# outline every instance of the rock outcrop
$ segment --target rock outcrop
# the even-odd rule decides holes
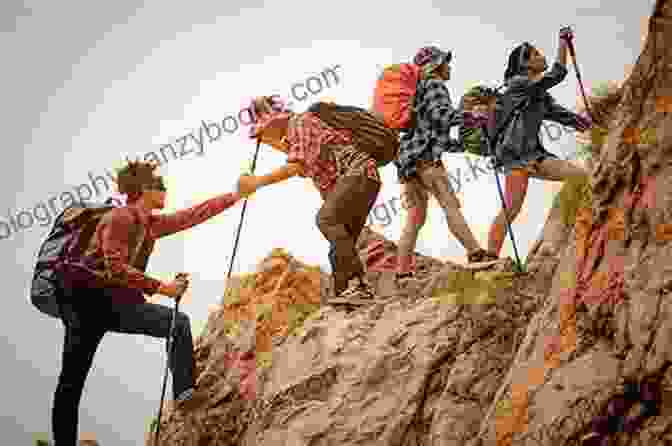
[[[197,340],[196,356],[199,385],[209,390],[212,398],[205,406],[183,419],[168,407],[161,431],[161,445],[273,446],[365,445],[404,446],[627,444],[672,445],[672,405],[665,389],[672,381],[668,366],[672,358],[672,218],[672,116],[672,53],[663,44],[672,42],[672,0],[656,2],[648,40],[631,76],[599,111],[605,130],[594,147],[590,188],[567,184],[528,257],[526,274],[513,275],[508,268],[478,270],[417,255],[418,278],[400,288],[392,280],[395,244],[366,229],[358,247],[378,296],[371,305],[352,310],[324,305],[329,289],[329,276],[280,250],[273,251],[254,272],[231,283],[221,307],[212,312],[204,335]],[[643,416],[632,418],[653,400],[658,404]],[[655,138],[638,138],[648,128]]]
[[[340,444],[382,441],[386,444],[407,444],[413,438],[433,437],[438,445],[450,439],[461,442],[473,436],[508,367],[530,319],[545,294],[554,269],[548,261],[531,264],[536,280],[503,271],[477,271],[417,255],[418,279],[398,289],[384,265],[397,252],[394,244],[368,229],[359,240],[362,257],[371,268],[367,278],[377,287],[379,298],[371,305],[354,311],[319,305],[321,293],[328,292],[328,276],[278,249],[261,262],[255,274],[236,279],[221,308],[211,313],[205,336],[198,339],[196,353],[199,385],[211,390],[211,402],[184,420],[168,408],[162,429],[163,444],[263,445],[302,444],[321,438]],[[461,427],[467,413],[473,421]]]

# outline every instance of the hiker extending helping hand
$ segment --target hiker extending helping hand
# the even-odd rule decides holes
[[[535,178],[552,181],[585,180],[588,174],[584,168],[562,159],[545,150],[539,137],[542,122],[547,119],[583,132],[592,126],[590,119],[574,113],[557,103],[547,91],[564,80],[568,72],[566,65],[567,61],[568,43],[573,37],[570,29],[564,28],[560,31],[558,55],[550,71],[546,72],[548,65],[545,57],[538,49],[526,42],[515,48],[510,55],[504,77],[506,90],[500,94],[487,88],[477,87],[466,94],[463,100],[465,110],[490,114],[489,135],[495,135],[494,148],[495,165],[506,175],[505,198],[509,221],[512,223],[519,213],[526,196],[530,176]],[[500,253],[506,234],[506,215],[503,208],[493,221],[489,234],[488,250],[494,256]],[[485,156],[489,154],[486,141],[481,138],[480,131],[468,130],[460,132],[466,141],[477,148],[469,151]]]
[[[222,194],[190,208],[163,215],[152,212],[164,208],[166,191],[162,178],[153,173],[157,165],[138,161],[130,163],[118,172],[117,181],[119,192],[128,196],[128,205],[107,211],[101,218],[79,263],[66,268],[62,281],[63,294],[59,304],[65,331],[65,337],[61,371],[53,403],[52,426],[56,446],[73,446],[77,445],[78,411],[82,393],[97,347],[106,332],[144,335],[159,338],[167,338],[171,324],[172,310],[166,306],[147,302],[144,296],[158,294],[178,299],[188,286],[188,281],[176,281],[164,282],[151,277],[144,272],[157,239],[183,231],[214,217],[235,204],[241,197],[236,193]],[[176,316],[174,347],[168,354],[173,380],[173,391],[178,410],[192,409],[206,398],[206,394],[195,390],[195,376],[192,335],[188,316],[179,311]]]
[[[442,153],[463,151],[462,147],[449,134],[451,127],[461,125],[469,116],[454,108],[449,92],[444,84],[450,77],[450,62],[453,55],[449,52],[444,52],[436,47],[424,47],[417,52],[413,63],[421,68],[415,100],[415,114],[413,127],[401,137],[399,158],[395,162],[408,216],[401,234],[398,250],[398,266],[397,279],[405,279],[413,276],[412,258],[420,229],[425,224],[428,205],[428,194],[433,194],[445,213],[449,230],[460,242],[467,252],[469,262],[481,262],[498,258],[488,254],[479,244],[469,227],[460,209],[461,205],[454,192],[449,180],[448,174],[441,160]]]
[[[335,296],[343,299],[373,298],[373,293],[364,277],[364,269],[356,249],[356,244],[381,187],[381,181],[376,160],[359,148],[350,131],[346,129],[336,129],[330,126],[315,113],[307,112],[297,114],[277,107],[272,97],[261,97],[253,100],[252,109],[257,120],[249,135],[256,138],[278,150],[287,154],[287,165],[263,176],[242,175],[239,181],[239,193],[246,197],[261,187],[284,181],[295,176],[310,178],[322,196],[323,204],[317,215],[317,226],[330,244],[329,257],[333,274]]]

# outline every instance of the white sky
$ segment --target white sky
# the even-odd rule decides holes
[[[1,219],[87,181],[89,172],[101,174],[128,156],[142,155],[199,127],[202,120],[211,122],[236,113],[254,95],[277,93],[288,99],[291,86],[338,64],[339,84],[294,105],[299,112],[320,97],[330,97],[341,103],[369,107],[376,76],[383,65],[410,60],[418,47],[432,43],[454,51],[453,79],[447,84],[456,105],[463,92],[476,82],[499,83],[510,50],[523,40],[530,40],[552,59],[556,53],[557,30],[568,23],[575,26],[579,63],[586,83],[622,79],[641,49],[640,18],[649,15],[654,1],[618,3],[594,0],[541,5],[531,1],[449,5],[423,0],[408,4],[346,1],[320,4],[304,1],[273,3],[256,0],[239,7],[238,2],[121,2],[91,3],[80,2],[4,2],[0,9],[0,45],[4,58],[2,78],[5,160],[0,166]],[[48,229],[37,225],[1,241],[6,282],[6,314],[0,353],[15,360],[3,366],[5,376],[32,380],[34,391],[28,394],[10,378],[2,381],[0,390],[13,409],[0,409],[0,430],[24,445],[31,432],[48,430],[52,395],[60,365],[63,332],[57,321],[45,319],[27,301],[34,256]],[[82,404],[81,430],[98,432],[102,443],[137,445],[147,420],[156,410],[165,358],[160,340],[109,334],[99,349]],[[327,244],[313,223],[321,200],[309,181],[297,179],[261,190],[249,203],[235,271],[248,271],[274,247],[285,247],[304,261],[328,267]],[[215,219],[187,233],[159,241],[148,272],[165,280],[182,270],[193,273],[192,297],[183,309],[197,322],[207,317],[207,306],[220,298],[243,202]],[[242,166],[250,161],[255,149],[242,130],[205,146],[205,155],[172,162],[161,168],[169,187],[168,210],[184,207],[223,192],[232,191]],[[488,226],[500,206],[492,175],[465,184],[460,197],[468,220],[480,241],[485,244]],[[515,232],[523,256],[536,239],[558,186],[534,181]],[[434,201],[417,249],[425,254],[463,260],[463,249],[451,236]],[[577,83],[572,68],[565,82],[551,91],[560,103],[575,108]],[[262,145],[256,173],[266,173],[283,164],[285,157]],[[378,202],[400,195],[393,165],[383,168],[384,185]],[[572,136],[546,146],[556,154],[569,153],[575,148]],[[444,156],[450,170],[469,171],[462,155]],[[398,217],[384,232],[393,240],[398,239],[401,221]],[[123,410],[115,409],[109,399],[119,395]],[[508,240],[503,253],[512,254]]]

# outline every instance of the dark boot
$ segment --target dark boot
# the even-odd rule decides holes
[[[364,281],[361,276],[357,276],[351,279],[350,279],[348,288],[339,294],[338,298],[342,299],[363,300],[372,300],[375,298],[374,293],[369,284]]]
[[[468,263],[476,263],[492,261],[499,260],[499,257],[495,254],[485,250],[486,249],[480,249],[468,255]]]
[[[209,395],[207,391],[200,389],[194,389],[192,388],[182,393],[176,401],[175,410],[183,414],[185,414],[203,406],[209,400]]]

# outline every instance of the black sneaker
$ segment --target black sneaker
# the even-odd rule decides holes
[[[373,300],[375,296],[370,286],[359,277],[354,277],[350,282],[349,287],[338,295],[337,299],[358,300]]]
[[[176,401],[175,407],[177,411],[184,413],[192,411],[197,408],[202,406],[209,398],[208,393],[204,391],[191,388],[181,394]]]
[[[468,263],[479,263],[499,260],[498,256],[484,249],[480,249],[475,251],[468,255]]]
[[[395,282],[397,286],[399,286],[412,280],[416,278],[416,276],[415,272],[411,271],[410,272],[400,273],[396,273],[395,276]]]

